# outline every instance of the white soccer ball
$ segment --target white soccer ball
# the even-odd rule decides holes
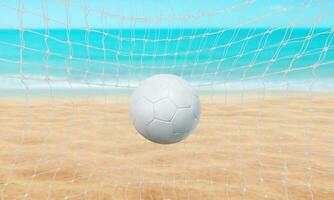
[[[200,107],[200,100],[193,87],[186,81],[178,76],[166,74],[162,74],[158,75],[155,75],[143,81],[140,85],[134,92],[131,98],[130,107],[130,115],[135,128],[142,135],[149,140],[161,144],[169,144],[178,142],[186,138],[196,127],[199,121],[201,108]]]

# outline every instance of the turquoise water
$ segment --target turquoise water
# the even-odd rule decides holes
[[[109,29],[75,30],[58,29],[50,30],[35,29],[22,31],[14,30],[0,30],[0,76],[2,89],[15,88],[71,88],[75,87],[90,88],[129,88],[136,87],[141,80],[154,74],[165,73],[170,73],[182,76],[194,85],[204,88],[239,90],[237,89],[286,88],[287,83],[293,90],[303,90],[311,88],[315,90],[334,90],[334,33],[331,29],[321,28],[277,29],[245,28],[243,29]]]

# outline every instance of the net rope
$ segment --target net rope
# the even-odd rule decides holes
[[[323,22],[334,16],[327,8],[334,5],[327,1],[295,1],[274,9],[255,10],[261,2],[253,1],[239,1],[206,9],[204,1],[190,2],[195,5],[190,13],[185,4],[181,9],[177,7],[176,1],[162,1],[170,7],[165,9],[149,2],[143,2],[139,8],[135,3],[105,2],[103,6],[98,6],[90,1],[83,3],[75,1],[38,1],[39,9],[30,5],[28,1],[20,0],[16,3],[0,2],[0,9],[16,21],[0,21],[0,72],[2,108],[6,110],[6,94],[19,93],[17,113],[7,115],[2,111],[0,125],[9,127],[0,136],[4,144],[1,150],[0,199],[33,199],[39,196],[43,199],[256,199],[326,199],[334,196],[334,110],[320,107],[325,98],[317,94],[333,92],[334,43],[334,27],[322,27]],[[134,133],[133,127],[119,119],[125,116],[124,105],[128,103],[131,92],[145,78],[158,73],[172,73],[183,77],[201,92],[203,111],[200,129],[189,140],[170,146],[155,146]],[[292,13],[304,13],[314,8],[318,10],[312,18],[292,17]],[[220,19],[222,26],[213,27],[209,21]],[[157,16],[150,16],[149,8],[156,6]],[[257,11],[256,16],[247,18],[247,10]],[[40,22],[41,28],[35,28],[29,19]],[[33,96],[37,94],[47,99],[41,103]],[[270,23],[269,27],[257,26],[263,22]],[[36,113],[45,112],[45,116],[40,118]],[[76,26],[77,21],[80,12],[80,26]],[[306,19],[311,26],[303,27]],[[51,148],[60,148],[54,153]],[[269,0],[266,5],[275,4]],[[61,14],[55,15],[57,8]]]

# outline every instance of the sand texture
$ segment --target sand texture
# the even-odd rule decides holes
[[[128,97],[122,97],[51,97],[0,97],[0,199],[178,199],[334,199],[334,95],[317,93],[283,94],[262,94],[237,94],[202,96],[202,114],[199,127],[186,141],[172,145],[160,145],[151,143],[136,133],[128,118]]]

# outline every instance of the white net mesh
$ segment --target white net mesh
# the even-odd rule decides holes
[[[241,199],[334,199],[334,95],[334,53],[333,2],[324,0],[312,1],[235,1],[231,2],[209,1],[143,1],[85,1],[0,1],[0,90],[1,94],[0,111],[0,199]],[[128,96],[141,81],[153,74],[168,73],[180,75],[197,88],[201,95],[203,112],[199,128],[184,142],[167,146],[150,143],[136,133],[127,116]]]

